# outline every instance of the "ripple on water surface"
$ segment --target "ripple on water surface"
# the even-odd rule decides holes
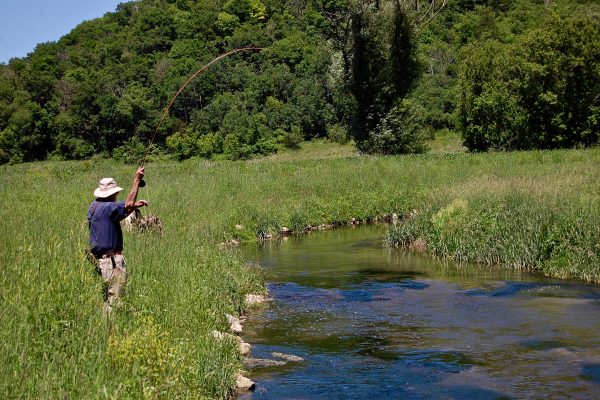
[[[304,236],[255,248],[244,247],[246,259],[258,262],[266,268],[272,302],[251,314],[245,326],[244,339],[253,344],[252,357],[269,359],[276,352],[301,356],[304,361],[277,367],[252,368],[250,376],[257,384],[257,391],[238,396],[244,399],[369,399],[392,398],[415,399],[466,399],[545,398],[551,393],[553,398],[600,398],[600,289],[596,286],[550,279],[517,271],[440,263],[427,257],[383,248],[380,239],[385,226],[337,230]]]

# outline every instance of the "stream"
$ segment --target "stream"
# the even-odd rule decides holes
[[[388,226],[370,225],[326,231],[286,238],[257,246],[248,244],[241,246],[245,259],[260,264],[265,270],[271,301],[251,312],[244,327],[243,340],[252,344],[251,358],[281,360],[272,353],[282,353],[303,358],[283,365],[247,367],[247,376],[257,383],[255,391],[239,394],[238,399],[517,399],[530,398],[573,399],[600,399],[600,286],[571,281],[547,278],[539,274],[478,265],[462,265],[435,260],[430,256],[382,247],[382,240]]]

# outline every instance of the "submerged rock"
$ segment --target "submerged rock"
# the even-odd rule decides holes
[[[267,359],[254,358],[248,357],[243,360],[243,363],[246,368],[258,368],[275,367],[287,365],[286,361]]]
[[[303,362],[304,360],[303,358],[298,356],[286,354],[278,352],[274,352],[270,355],[272,355],[272,357],[279,358],[285,360],[289,362]]]
[[[236,386],[238,390],[246,391],[247,390],[254,390],[255,386],[255,383],[251,380],[245,377],[240,374],[239,373],[236,377]]]

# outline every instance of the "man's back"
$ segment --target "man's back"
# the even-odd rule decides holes
[[[102,199],[96,199],[90,206],[88,210],[88,220],[90,231],[90,245],[92,253],[97,256],[117,251],[123,251],[123,239],[121,227],[119,222],[127,216],[127,212],[123,201],[106,201]]]

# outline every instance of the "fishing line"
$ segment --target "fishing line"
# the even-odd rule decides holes
[[[178,90],[164,110],[151,139],[147,144],[144,156],[140,162],[140,166],[144,166],[148,156],[150,148],[157,134],[171,107],[179,95],[192,80],[210,66],[220,60],[236,53],[246,51],[260,51],[264,48],[254,47],[245,47],[243,48],[238,48],[220,55],[199,69],[187,79],[183,85]],[[145,186],[143,179],[140,186]]]

